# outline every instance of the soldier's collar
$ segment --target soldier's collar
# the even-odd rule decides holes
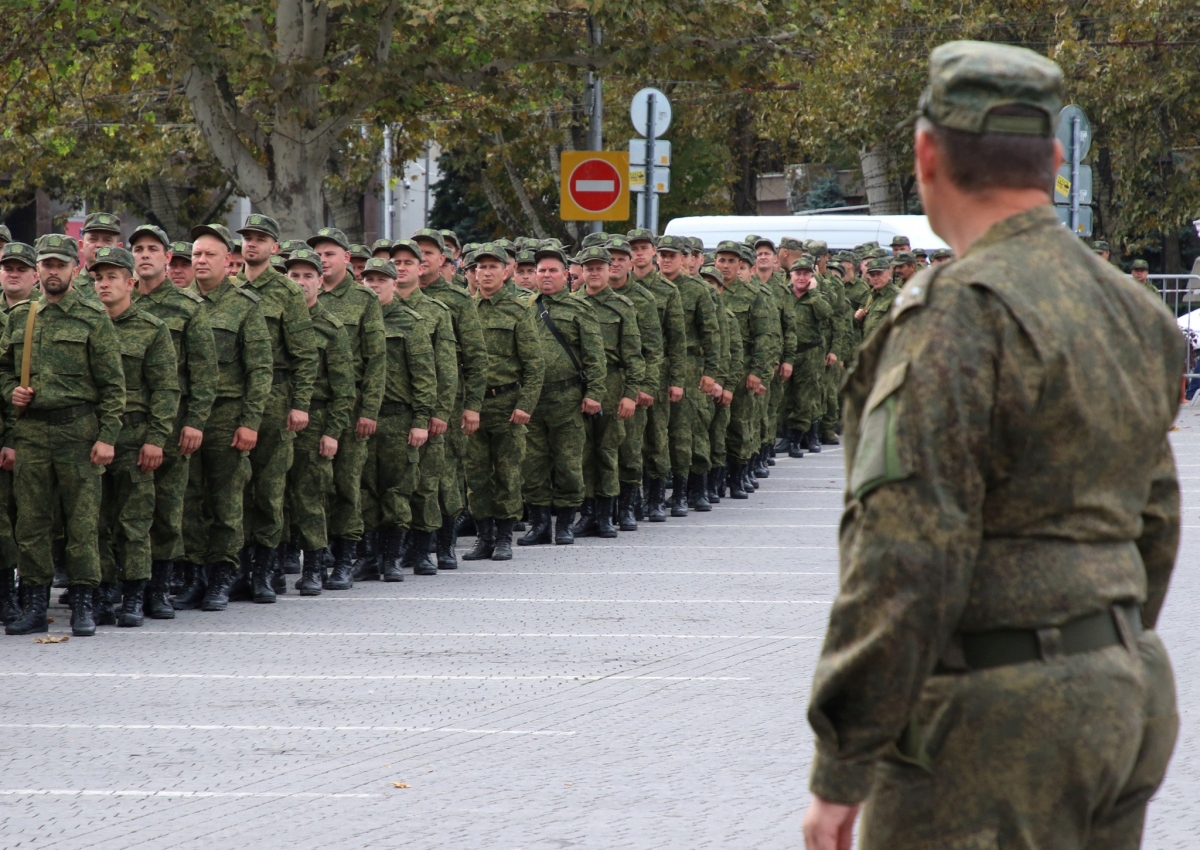
[[[1011,238],[1023,231],[1038,227],[1059,226],[1057,215],[1049,204],[1043,204],[1013,215],[995,223],[964,252],[964,257]]]

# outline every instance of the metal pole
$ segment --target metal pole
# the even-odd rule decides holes
[[[1079,163],[1081,146],[1080,141],[1080,120],[1077,114],[1072,117],[1072,146],[1073,150],[1071,171],[1072,177],[1071,216],[1070,214],[1072,231],[1078,234],[1080,225],[1079,204],[1079,190],[1078,186],[1079,174]]]
[[[392,236],[392,203],[391,174],[391,125],[385,125],[383,132],[383,145],[381,161],[381,178],[382,188],[381,192],[382,210],[382,238],[390,240]]]
[[[591,109],[588,139],[589,149],[597,152],[603,150],[603,115],[602,82],[599,76],[589,70],[587,78],[591,94]],[[600,46],[602,35],[600,27],[596,25],[594,20],[589,14],[587,22],[589,47],[595,48]],[[603,221],[594,221],[589,223],[589,231],[593,233],[603,232]]]
[[[645,174],[646,178],[645,193],[646,197],[645,210],[645,220],[643,227],[657,233],[657,224],[654,210],[653,196],[655,185],[654,172],[655,150],[655,135],[656,95],[652,93],[647,97],[647,129]]]
[[[430,149],[431,145],[429,141],[425,143],[425,155],[424,160],[425,164],[424,185],[424,217],[423,228],[428,228],[429,223],[430,199],[430,178],[431,174]]]

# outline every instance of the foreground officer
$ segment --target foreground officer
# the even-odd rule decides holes
[[[65,562],[71,593],[73,633],[77,636],[95,635],[91,592],[99,585],[98,525],[103,468],[114,459],[124,403],[124,386],[119,339],[98,300],[77,294],[71,284],[79,260],[74,240],[54,233],[40,239],[37,249],[42,298],[19,305],[10,312],[6,329],[0,340],[0,393],[11,402],[16,418],[8,438],[18,457],[13,479],[17,508],[16,536],[20,554],[22,616],[5,628],[8,635],[47,632],[48,590],[55,574],[50,539],[56,518],[60,516],[66,539]],[[25,367],[30,375],[27,387],[22,380]],[[32,351],[26,344],[27,334],[32,338]]]
[[[1164,776],[1178,725],[1169,660],[1154,628],[1167,591],[1180,533],[1179,488],[1167,434],[1178,407],[1183,342],[1172,316],[1058,224],[1049,190],[1063,154],[1053,135],[1065,88],[1059,67],[1032,51],[1003,45],[956,41],[934,49],[915,136],[916,180],[931,227],[955,250],[955,263],[918,274],[897,297],[890,314],[865,344],[845,385],[848,482],[841,535],[841,584],[815,675],[809,718],[818,738],[804,833],[810,850],[848,847],[858,805],[865,800],[859,846],[900,850],[920,847],[1137,848],[1147,803]]]

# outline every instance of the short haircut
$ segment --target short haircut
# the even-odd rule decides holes
[[[1054,136],[1047,137],[990,133],[976,134],[935,125],[923,119],[921,126],[931,133],[946,161],[951,181],[963,191],[976,192],[999,188],[1052,190],[1056,174],[1054,162]],[[1031,107],[1009,106],[991,110],[996,114],[1026,117],[1044,117],[1044,113]]]

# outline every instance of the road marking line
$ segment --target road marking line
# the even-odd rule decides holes
[[[490,735],[575,736],[577,732],[569,731],[535,730],[472,729],[448,727],[357,726],[301,726],[198,724],[84,724],[80,723],[46,724],[28,724],[2,723],[0,729],[81,730],[180,731],[260,731],[283,732],[345,732],[364,731],[369,732],[450,733]]]
[[[0,796],[49,796],[94,797],[185,798],[257,798],[272,799],[287,798],[310,799],[348,799],[377,798],[385,795],[378,793],[279,792],[238,792],[182,791],[127,789],[0,789]]]
[[[552,674],[528,676],[504,675],[363,674],[197,674],[175,673],[25,672],[0,672],[2,678],[72,678],[153,679],[175,679],[253,681],[500,681],[595,681],[618,680],[641,681],[750,681],[753,677],[662,676],[652,675],[560,675]]]
[[[618,633],[420,633],[386,632],[244,631],[191,631],[169,628],[159,631],[126,629],[116,630],[106,630],[97,633],[109,636],[152,636],[159,637],[185,635],[189,636],[254,637],[421,637],[470,638],[585,638],[717,640],[821,640],[824,635],[714,635],[692,634]]]

